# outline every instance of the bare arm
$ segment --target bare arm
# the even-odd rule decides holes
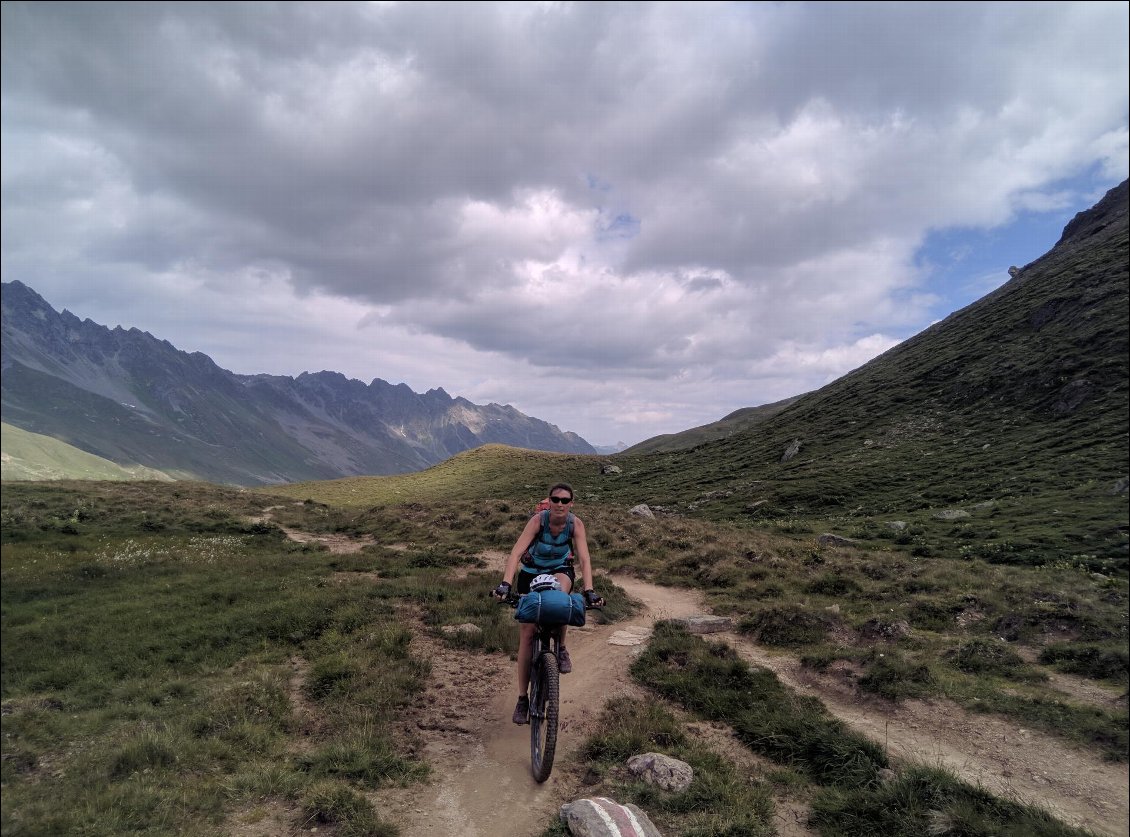
[[[533,540],[540,527],[540,514],[530,518],[512,549],[508,558],[504,572],[503,581],[512,585],[517,571],[520,559]]]
[[[574,528],[573,537],[576,556],[580,564],[581,574],[583,582],[582,590],[593,589],[593,580],[590,553],[588,547],[585,527],[580,518],[574,517]]]

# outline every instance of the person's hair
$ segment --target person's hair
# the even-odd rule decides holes
[[[570,499],[574,498],[574,492],[572,488],[568,483],[561,482],[552,486],[549,490],[546,496],[548,497],[552,497],[554,491],[565,490],[569,492]]]

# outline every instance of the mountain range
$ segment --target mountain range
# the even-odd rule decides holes
[[[262,485],[363,475],[386,475],[420,470],[462,451],[488,443],[548,451],[591,454],[596,452],[583,438],[503,404],[478,405],[438,388],[422,394],[377,378],[369,384],[329,371],[290,376],[241,375],[222,369],[203,353],[186,353],[140,329],[109,328],[54,309],[31,288],[15,280],[2,286],[2,405],[4,422],[21,430],[53,438],[118,465],[156,469],[176,478],[242,485]]]
[[[1023,532],[998,533],[1002,548],[1015,549],[1021,534],[1036,541],[1042,528],[1064,529],[1048,516],[1117,500],[1124,518],[1128,463],[1128,331],[1128,183],[1123,181],[1091,209],[1076,215],[1048,254],[1017,269],[1002,287],[819,390],[769,405],[740,410],[713,424],[649,440],[612,456],[624,472],[624,481],[602,482],[600,495],[727,519],[896,514],[906,519],[949,505],[982,505],[982,516],[1013,502],[1027,517]],[[5,423],[62,440],[123,465],[143,465],[181,476],[244,484],[411,472],[488,442],[535,449],[592,454],[585,441],[503,406],[479,407],[435,389],[423,395],[377,380],[368,386],[331,372],[289,378],[232,375],[201,354],[188,355],[142,332],[107,329],[57,313],[23,284],[4,284],[3,405]],[[1106,555],[1125,554],[1125,524],[1112,522],[1102,540]],[[584,457],[571,479],[584,483],[592,462]]]

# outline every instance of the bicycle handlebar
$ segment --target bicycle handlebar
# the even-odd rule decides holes
[[[512,592],[508,593],[506,597],[501,599],[496,596],[494,590],[490,590],[487,594],[493,597],[501,604],[506,604],[512,608],[516,608],[520,600],[525,594],[519,594]],[[605,603],[598,605],[590,604],[586,598],[585,605],[585,610],[597,609],[601,609]]]

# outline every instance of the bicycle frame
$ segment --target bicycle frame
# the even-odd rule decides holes
[[[536,625],[531,640],[529,682],[531,772],[535,781],[540,783],[546,781],[551,773],[555,752],[559,712],[559,669],[558,654],[560,625]],[[517,608],[521,595],[510,594],[503,602]]]
[[[559,636],[563,625],[539,625],[535,629],[531,640],[529,689],[531,750],[531,771],[534,779],[540,783],[547,780],[552,770],[558,729],[560,691],[559,686]],[[517,608],[521,595],[512,593],[500,601]],[[586,602],[586,610],[592,608]]]

